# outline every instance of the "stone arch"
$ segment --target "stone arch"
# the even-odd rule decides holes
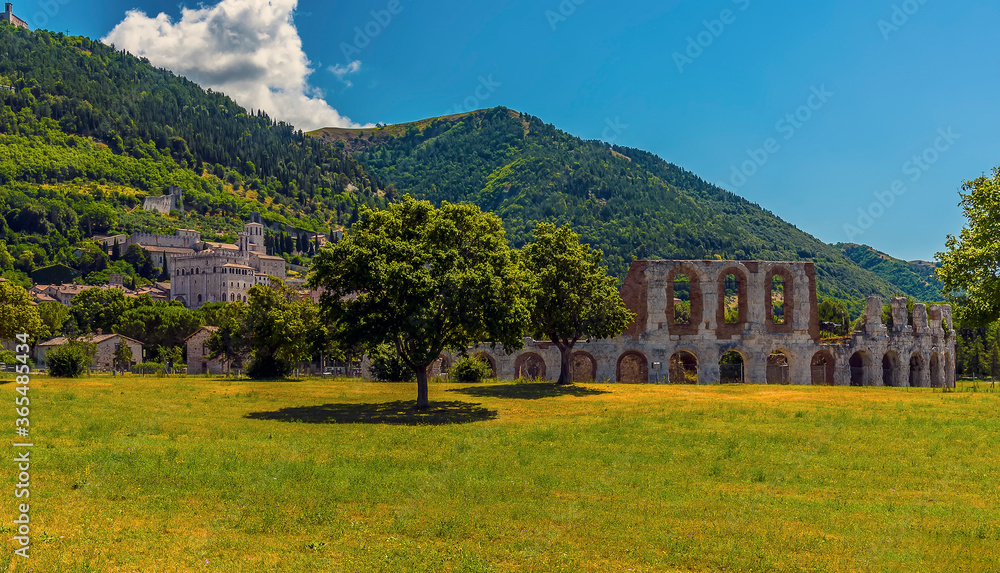
[[[791,332],[794,319],[794,286],[793,275],[786,267],[776,266],[767,272],[765,278],[765,300],[764,300],[766,315],[765,323],[767,331],[780,333]],[[774,323],[774,313],[772,295],[774,277],[782,277],[782,295],[783,321],[779,323]]]
[[[697,355],[693,352],[689,350],[679,350],[670,357],[668,368],[668,382],[672,384],[698,384],[698,371],[699,361]]]
[[[746,379],[746,368],[747,358],[740,350],[732,349],[723,353],[719,361],[720,383],[745,383]]]
[[[597,363],[595,358],[589,352],[581,351],[576,351],[572,353],[573,369],[573,382],[592,382],[596,380],[597,370]]]
[[[475,354],[474,357],[480,360],[487,362],[490,367],[491,371],[491,377],[496,378],[498,373],[496,361],[492,356],[485,352],[482,351]]]
[[[666,313],[668,330],[670,334],[681,335],[697,334],[703,318],[703,304],[701,284],[702,278],[696,269],[689,265],[682,265],[673,269],[667,276],[667,306]],[[678,324],[674,323],[675,315],[675,280],[681,275],[686,275],[690,281],[690,321],[686,324]]]
[[[716,311],[717,333],[718,338],[730,338],[744,330],[747,319],[748,302],[747,297],[747,275],[742,269],[736,266],[728,266],[719,273],[717,280],[718,303]],[[728,276],[733,276],[737,282],[736,286],[737,298],[737,317],[735,323],[726,323],[726,312],[730,303],[727,299],[727,280]]]
[[[900,378],[900,364],[898,354],[894,351],[890,350],[885,353],[882,359],[882,386],[893,387],[900,385],[899,376]]]
[[[518,356],[515,362],[515,378],[526,378],[533,379],[546,377],[546,365],[543,357],[534,352],[525,352]]]
[[[767,356],[766,367],[766,384],[789,384],[790,380],[789,376],[790,360],[788,353],[781,350],[776,350]]]
[[[641,353],[637,351],[627,351],[621,355],[617,363],[616,374],[617,381],[621,383],[648,383],[648,365],[646,357]]]
[[[850,386],[864,386],[871,385],[868,374],[870,363],[870,359],[865,351],[857,351],[849,358],[850,378]]]
[[[923,385],[925,362],[922,354],[918,351],[912,354],[910,358],[909,376],[908,385],[911,387],[919,387]]]
[[[931,387],[938,388],[943,387],[942,378],[942,368],[941,361],[937,352],[932,352],[929,363],[929,370],[931,385]]]
[[[811,385],[835,385],[835,374],[836,368],[834,359],[830,351],[825,349],[819,351],[814,354],[810,362],[811,380]]]

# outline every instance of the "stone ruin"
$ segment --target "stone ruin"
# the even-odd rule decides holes
[[[676,383],[713,384],[724,382],[869,386],[955,387],[955,334],[951,306],[915,304],[909,321],[906,298],[891,299],[891,326],[882,323],[882,300],[877,296],[868,297],[863,329],[841,338],[822,340],[818,315],[815,269],[812,262],[718,261],[651,260],[633,262],[621,289],[622,300],[638,316],[622,335],[613,339],[579,342],[574,349],[574,382],[603,381],[630,383]],[[496,377],[503,379],[526,378],[558,379],[561,355],[553,343],[527,338],[523,349],[510,355],[483,347],[472,351],[490,364]],[[431,368],[434,374],[455,360],[449,354]]]

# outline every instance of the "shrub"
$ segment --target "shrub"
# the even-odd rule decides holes
[[[405,364],[395,348],[391,345],[385,344],[376,347],[368,353],[371,374],[376,381],[407,382],[415,380],[415,374],[411,368]]]
[[[77,341],[71,341],[66,344],[55,348],[47,353],[46,358],[50,375],[56,377],[78,377],[86,373],[87,369],[96,353],[96,345]]]
[[[156,362],[146,362],[138,364],[134,367],[134,372],[141,374],[151,374],[162,373],[164,369],[164,365],[160,363]]]
[[[292,364],[272,356],[255,356],[250,362],[247,367],[247,375],[252,379],[275,379],[284,378],[290,375],[294,369]]]
[[[490,377],[492,373],[489,364],[483,360],[475,357],[465,357],[455,362],[450,371],[450,375],[453,380],[461,382],[480,382]]]

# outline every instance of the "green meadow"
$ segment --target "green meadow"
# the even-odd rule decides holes
[[[75,380],[34,378],[31,389],[31,559],[12,557],[12,541],[0,559],[5,571],[234,571],[455,571],[1000,571],[1000,519],[997,480],[1000,393],[967,385],[956,390],[777,386],[691,386],[590,384],[559,389],[548,383],[431,384],[432,412],[414,413],[415,386],[333,378],[261,382],[197,376],[91,377]],[[8,444],[2,468],[7,499],[0,502],[4,539],[14,536],[16,466]],[[0,387],[12,439],[15,386],[9,374]]]

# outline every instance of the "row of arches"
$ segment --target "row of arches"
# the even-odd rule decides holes
[[[955,369],[951,354],[932,352],[929,358],[919,351],[913,352],[908,358],[904,369],[898,352],[890,350],[881,358],[881,372],[877,369],[868,352],[863,350],[854,353],[848,361],[851,386],[936,387],[950,386],[952,378],[947,374]],[[621,383],[668,382],[678,384],[696,384],[706,381],[699,380],[700,362],[696,354],[689,350],[679,350],[672,355],[666,365],[656,362],[650,363],[642,352],[632,350],[621,353],[616,364],[615,381]],[[731,350],[724,353],[719,361],[719,382],[724,383],[743,383],[747,381],[746,358],[739,350]],[[815,385],[835,385],[836,363],[831,351],[824,349],[816,352],[810,360],[810,384]],[[793,382],[790,375],[791,359],[786,352],[775,350],[767,356],[764,382],[768,384],[788,384]],[[547,378],[547,369],[544,358],[536,352],[525,352],[516,357],[513,374],[517,378]],[[597,363],[592,354],[577,350],[573,355],[574,382],[596,381]],[[481,352],[475,356],[489,363],[493,376],[499,375],[496,361],[489,353]]]
[[[702,280],[697,270],[687,265],[682,265],[672,270],[667,277],[666,294],[667,306],[665,310],[669,332],[677,334],[696,334],[705,314],[702,296]],[[716,322],[721,332],[739,332],[747,322],[747,274],[739,266],[730,266],[721,270],[717,278],[717,289]],[[769,331],[780,332],[789,330],[792,324],[793,294],[793,276],[787,268],[775,267],[765,274],[765,323]]]

